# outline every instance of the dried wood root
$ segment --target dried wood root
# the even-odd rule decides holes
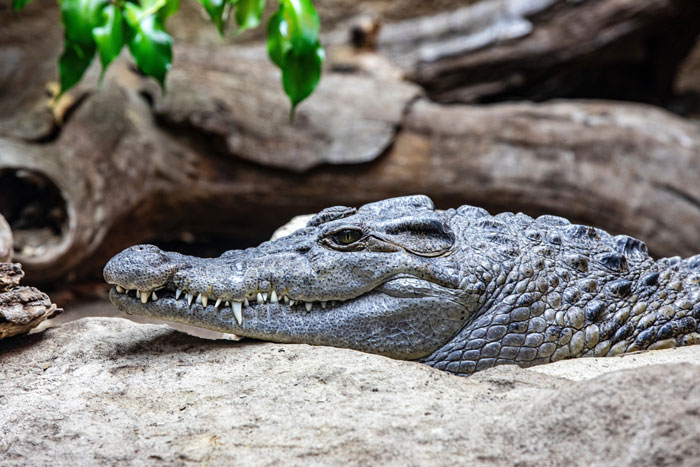
[[[20,334],[27,333],[43,321],[55,315],[60,311],[47,295],[34,287],[20,286],[19,284],[24,275],[20,264],[3,262],[0,266],[0,339]]]

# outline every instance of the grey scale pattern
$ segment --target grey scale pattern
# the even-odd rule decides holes
[[[502,363],[529,366],[575,357],[602,356],[700,343],[700,254],[684,260],[678,257],[653,260],[642,241],[625,235],[613,236],[597,228],[573,224],[561,217],[546,215],[534,219],[524,214],[503,213],[493,216],[483,209],[469,206],[437,212],[429,198],[418,195],[385,200],[355,208],[336,206],[318,213],[303,230],[255,248],[227,252],[217,258],[198,258],[162,251],[151,245],[133,246],[114,257],[105,268],[105,279],[115,287],[109,295],[117,307],[129,313],[155,317],[266,340],[346,347],[396,358],[420,361],[441,370],[464,376]]]

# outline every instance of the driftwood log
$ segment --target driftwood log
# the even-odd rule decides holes
[[[216,236],[230,247],[259,242],[294,215],[313,212],[332,204],[356,205],[381,198],[411,193],[428,193],[442,209],[470,202],[494,210],[521,210],[531,214],[552,213],[644,239],[654,255],[697,254],[700,219],[700,126],[651,106],[605,102],[567,102],[445,106],[428,101],[419,85],[366,73],[326,73],[316,94],[299,108],[293,128],[287,121],[287,102],[279,87],[279,75],[259,47],[204,47],[180,43],[165,97],[151,82],[140,77],[123,57],[111,67],[101,90],[92,89],[98,70],[93,68],[84,82],[49,109],[44,87],[56,75],[44,66],[28,72],[35,46],[0,47],[0,60],[24,64],[2,78],[7,90],[25,81],[21,92],[0,97],[17,110],[0,115],[0,212],[6,213],[15,235],[14,260],[21,261],[31,282],[57,282],[97,274],[108,257],[122,247],[145,240]],[[38,39],[42,64],[60,54],[60,36],[49,30]],[[22,34],[22,17],[0,32],[0,43]],[[583,3],[602,4],[613,0],[558,3],[557,11]],[[45,16],[30,3],[27,16],[36,22]],[[504,42],[513,43],[527,40],[527,35]],[[35,109],[23,116],[21,109]]]

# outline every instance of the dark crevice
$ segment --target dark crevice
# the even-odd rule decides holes
[[[4,216],[11,228],[14,238],[14,251],[24,257],[44,254],[47,249],[60,243],[68,228],[68,216],[66,202],[56,184],[41,173],[25,169],[2,169],[0,173],[0,213]]]
[[[149,91],[145,89],[141,89],[138,93],[139,96],[145,101],[149,108],[153,109],[155,104],[155,100],[153,96]]]

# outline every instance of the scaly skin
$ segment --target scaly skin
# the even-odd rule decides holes
[[[569,223],[561,217],[542,216],[535,220],[523,214],[507,213],[491,216],[485,210],[468,206],[437,213],[428,197],[416,196],[384,200],[358,208],[336,207],[319,212],[306,227],[286,237],[247,250],[226,252],[218,258],[204,259],[162,251],[151,245],[134,246],[113,257],[104,269],[105,281],[116,286],[109,295],[114,304],[127,313],[159,318],[265,340],[346,347],[396,358],[420,361],[439,369],[464,376],[500,364],[535,365],[572,357],[617,355],[626,352],[700,343],[700,254],[689,259],[671,258],[653,261],[642,242],[624,235],[614,237],[598,229]]]

